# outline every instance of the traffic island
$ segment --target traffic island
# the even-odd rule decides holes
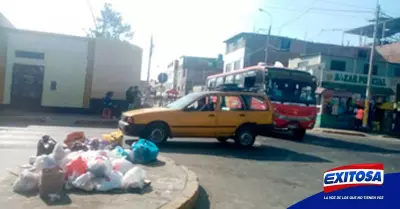
[[[18,194],[13,191],[12,186],[17,177],[11,174],[0,180],[0,203],[3,208],[23,209],[32,208],[38,209],[47,208],[57,205],[57,208],[80,208],[84,209],[95,208],[109,209],[120,208],[144,208],[151,209],[155,208],[170,209],[182,209],[193,208],[198,196],[199,183],[196,174],[188,169],[184,166],[175,164],[173,160],[159,155],[157,161],[149,164],[139,166],[147,171],[148,178],[152,184],[140,191],[126,193],[118,192],[95,192],[97,193],[79,191],[75,190],[66,192],[65,195],[62,195],[60,200],[53,202],[41,199],[38,194]]]

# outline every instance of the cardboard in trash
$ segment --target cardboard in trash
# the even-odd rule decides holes
[[[42,171],[42,175],[40,179],[39,188],[39,193],[41,197],[45,197],[46,198],[51,194],[56,194],[61,195],[63,191],[64,181],[64,175],[65,175],[62,169],[58,167],[54,168],[48,169],[43,169]]]

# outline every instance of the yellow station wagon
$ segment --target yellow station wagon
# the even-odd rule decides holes
[[[217,138],[221,143],[233,137],[236,144],[245,147],[249,147],[253,145],[257,135],[268,132],[272,129],[273,115],[273,109],[270,102],[266,96],[261,94],[242,92],[206,91],[208,92],[198,92],[189,94],[171,103],[166,108],[153,108],[133,110],[124,113],[119,122],[119,128],[126,136],[138,136],[152,141],[156,143],[161,143],[172,137],[186,137]]]

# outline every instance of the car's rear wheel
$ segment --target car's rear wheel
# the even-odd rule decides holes
[[[157,144],[159,144],[165,142],[168,138],[168,128],[165,124],[161,123],[152,123],[154,124],[149,124],[146,128],[142,137],[143,138],[151,141]]]
[[[230,138],[226,137],[217,137],[217,140],[220,142],[224,143]]]
[[[235,144],[241,147],[252,147],[255,141],[256,135],[253,128],[250,126],[243,126],[238,129],[235,134]]]

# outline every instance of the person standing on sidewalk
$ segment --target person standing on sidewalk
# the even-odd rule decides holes
[[[127,110],[132,110],[134,106],[133,90],[133,86],[130,86],[126,92],[126,101],[128,105],[127,108]]]
[[[358,107],[356,113],[356,129],[359,129],[357,130],[361,129],[363,121],[364,113],[364,109],[362,107]]]
[[[132,93],[133,101],[133,105],[135,109],[140,107],[141,105],[141,99],[142,95],[138,88],[138,86],[134,86],[133,92]]]

